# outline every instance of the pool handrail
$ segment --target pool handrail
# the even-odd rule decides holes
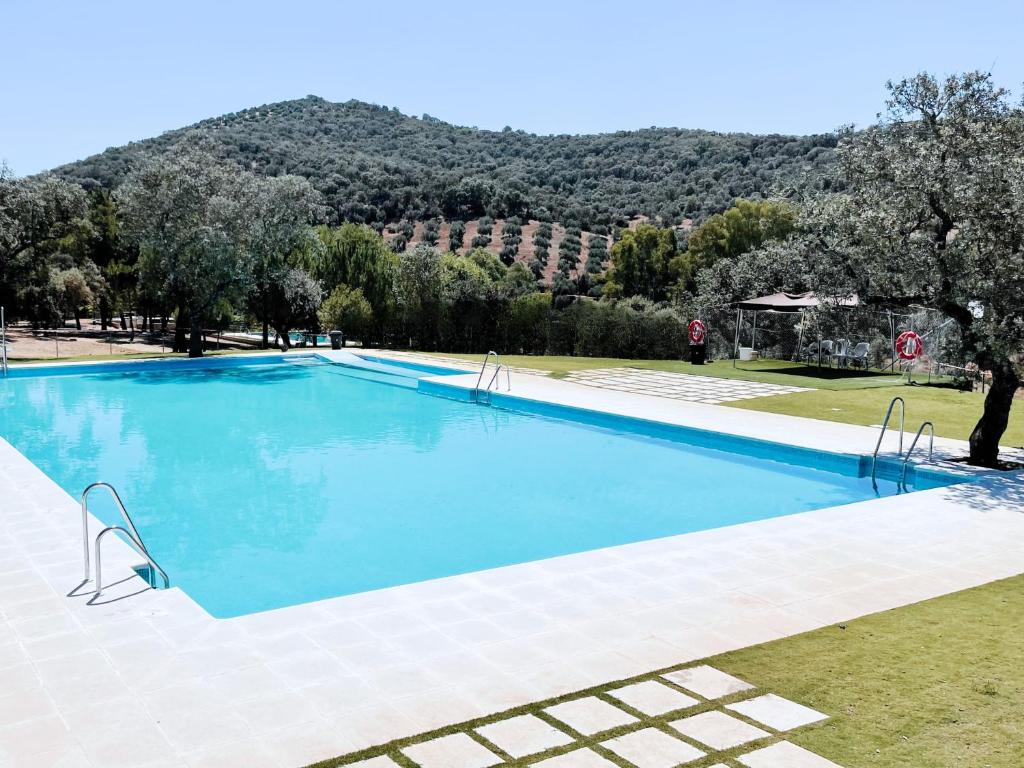
[[[474,394],[474,399],[478,398],[480,389],[480,385],[488,363],[492,355],[496,364],[500,369],[499,354],[492,350],[487,352],[483,360],[476,384],[473,390]]]
[[[88,485],[82,493],[80,501],[82,516],[83,540],[84,574],[85,583],[90,580],[90,560],[88,522],[89,517],[88,498],[91,492],[98,488],[104,488],[110,493],[129,529],[125,531],[143,553],[148,557],[148,551],[138,531],[126,509],[117,491],[110,483],[99,481]]]
[[[495,391],[500,391],[500,380],[499,376],[502,370],[504,370],[506,374],[506,391],[511,391],[511,383],[509,369],[508,365],[501,364],[499,363],[487,386],[485,391],[490,392],[492,385],[495,386]]]
[[[876,472],[878,455],[894,408],[898,401],[900,404],[900,419],[899,446],[898,455],[902,457],[905,420],[905,401],[901,396],[895,396],[890,402],[883,420],[877,442],[873,452],[872,459],[871,476],[873,487],[877,490]]]
[[[105,535],[112,532],[122,532],[127,538],[126,542],[135,549],[162,578],[165,589],[169,588],[169,578],[166,572],[156,562],[141,543],[137,541],[130,531],[122,526],[115,525],[104,528],[97,536],[95,542],[95,553],[96,575],[95,588],[92,600],[102,595],[102,579],[101,546],[102,540]],[[155,586],[151,580],[150,585]]]
[[[926,427],[929,429],[928,463],[933,463],[934,435],[934,424],[930,421],[924,421],[916,432],[915,436],[903,458],[900,480],[900,486],[907,491],[906,480],[907,467],[912,454],[920,438]]]

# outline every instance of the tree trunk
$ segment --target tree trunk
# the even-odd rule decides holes
[[[76,306],[73,311],[76,328],[76,330],[81,331],[81,327],[80,314],[79,308]]]
[[[274,324],[274,328],[279,338],[279,343],[283,345],[284,352],[291,348],[290,327],[282,325]]]
[[[999,441],[1007,427],[1014,396],[1021,382],[1012,362],[1004,358],[991,365],[992,379],[991,385],[985,399],[983,414],[969,437],[970,446],[969,464],[987,467],[996,467],[998,463]]]
[[[187,313],[185,309],[179,308],[177,315],[174,336],[172,344],[172,351],[177,353],[188,352],[188,346],[186,340],[186,326],[189,322]],[[164,328],[166,331],[166,324]]]
[[[267,319],[264,319],[262,326],[262,336],[261,349],[269,349],[269,323]]]
[[[99,304],[99,308],[101,325],[101,331],[106,331],[108,326],[108,318],[110,314],[109,302],[106,296],[101,296]]]
[[[189,358],[203,357],[203,338],[202,317],[196,312],[192,312],[190,316],[190,332],[188,352]]]

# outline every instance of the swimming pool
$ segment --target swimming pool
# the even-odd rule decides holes
[[[828,454],[495,396],[493,408],[460,401],[437,380],[417,381],[412,367],[407,377],[325,363],[312,355],[66,367],[61,375],[19,374],[0,383],[0,434],[75,498],[92,481],[105,480],[117,487],[152,553],[179,586],[214,616],[223,618],[341,595],[864,500],[875,496],[860,457]],[[94,512],[107,523],[117,521],[116,511],[97,496]],[[882,480],[881,494],[896,493],[895,482]],[[932,485],[953,481],[931,472]]]

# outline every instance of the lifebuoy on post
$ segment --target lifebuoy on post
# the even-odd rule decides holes
[[[690,343],[696,345],[703,344],[706,336],[706,326],[700,319],[693,319],[688,326],[688,334]]]
[[[923,352],[923,341],[920,335],[913,331],[904,331],[898,337],[895,344],[895,351],[899,359],[906,361],[912,361],[917,359]]]

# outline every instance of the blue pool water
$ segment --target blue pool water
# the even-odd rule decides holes
[[[301,359],[233,362],[151,363],[71,369],[68,375],[11,378],[0,383],[0,433],[75,498],[88,483],[104,479],[117,487],[152,553],[173,581],[216,617],[227,617],[356,592],[873,498],[870,480],[857,477],[857,460],[838,461],[827,471],[803,465],[777,446],[744,444],[742,454],[724,437],[716,444],[686,431],[657,430],[636,422],[604,417],[582,422],[552,417],[536,404],[522,404],[538,413],[523,413],[435,396],[414,389],[417,381]],[[97,496],[95,512],[109,524],[117,520],[116,512]],[[882,481],[882,494],[896,493],[895,483]]]

